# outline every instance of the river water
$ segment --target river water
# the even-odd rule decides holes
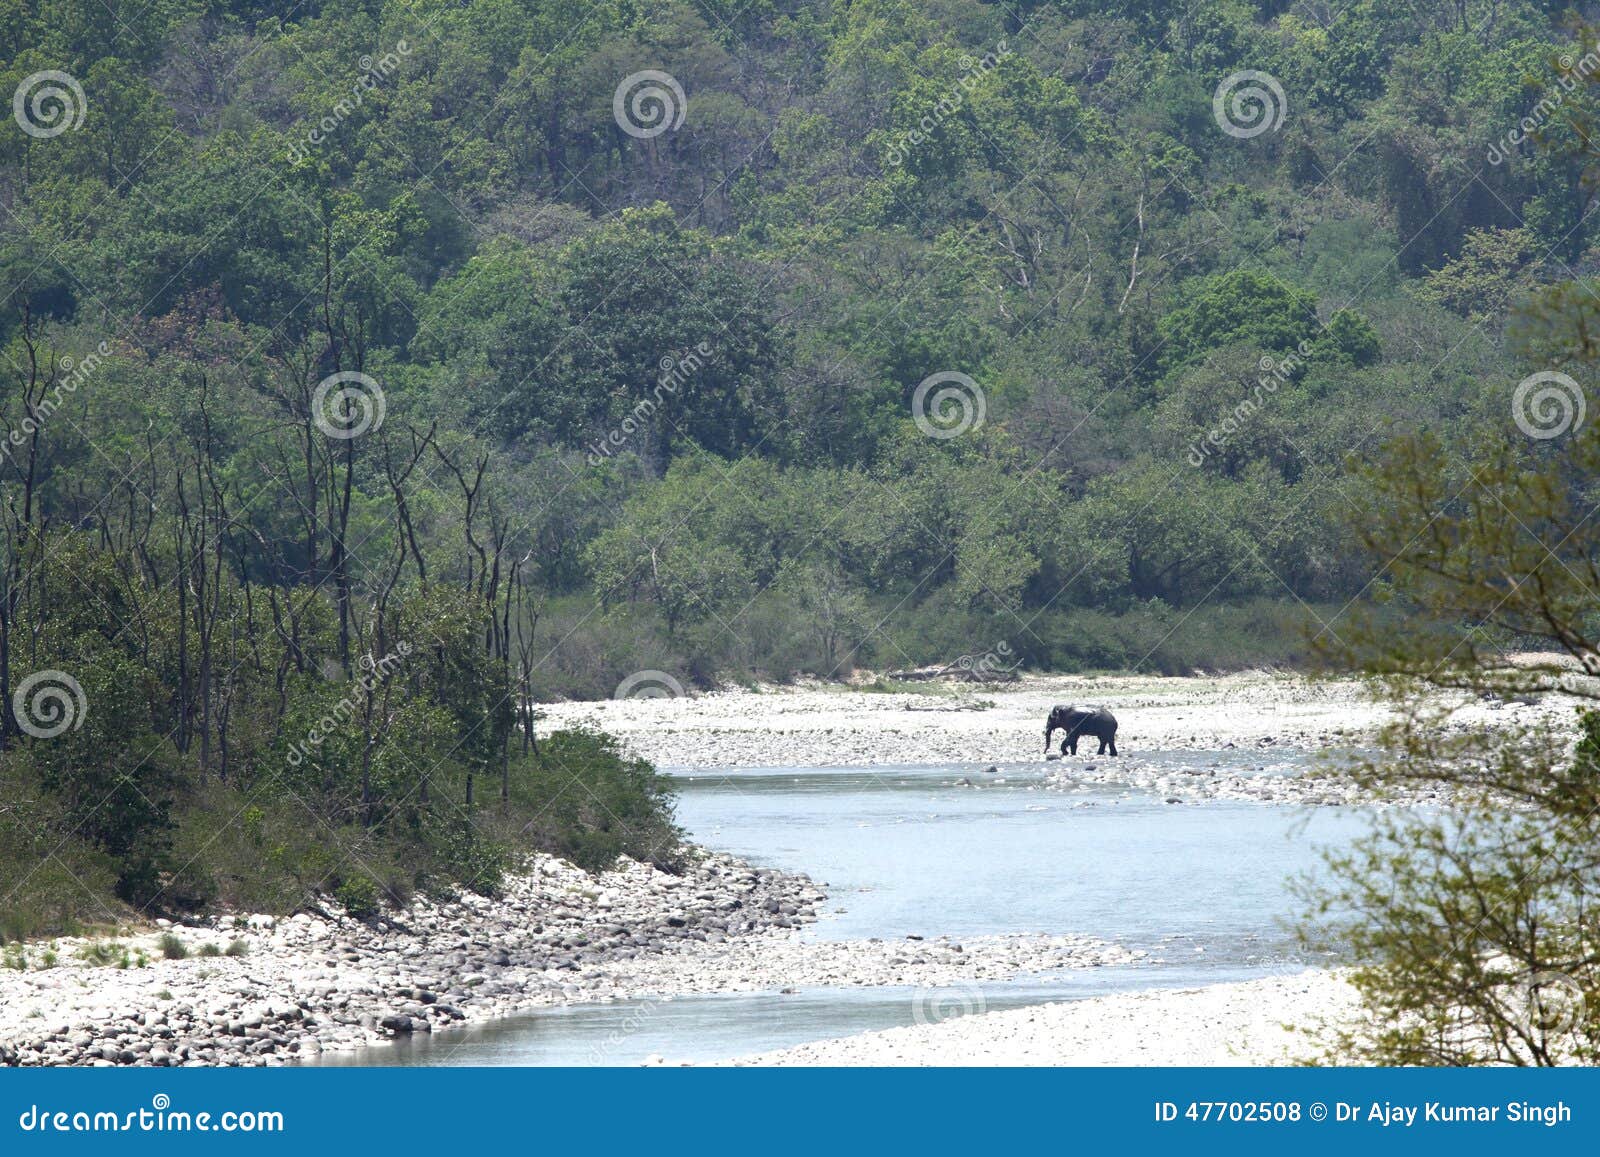
[[[1092,935],[1149,953],[1140,964],[1058,972],[985,985],[960,997],[990,1010],[1138,988],[1244,979],[1303,967],[1287,925],[1298,909],[1286,882],[1319,867],[1319,848],[1345,844],[1368,825],[1358,811],[1221,801],[1177,805],[1137,789],[1108,786],[1046,791],[1043,764],[986,775],[973,765],[875,768],[780,768],[711,773],[679,770],[679,818],[695,841],[765,865],[802,871],[830,887],[822,918],[804,935],[832,939],[1036,932]],[[719,1060],[822,1038],[911,1023],[917,1008],[910,989],[854,988],[603,1003],[531,1012],[473,1028],[327,1058],[324,1063],[455,1065],[632,1064],[656,1054],[675,1060]],[[1272,775],[1309,758],[1278,751],[1269,770],[1251,752],[1144,753],[1142,761]]]

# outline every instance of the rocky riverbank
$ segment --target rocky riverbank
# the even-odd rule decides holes
[[[733,1062],[742,1065],[827,1066],[847,1065],[898,1066],[1044,1065],[1059,1066],[1202,1066],[1291,1065],[1319,1056],[1318,1032],[1325,1026],[1347,1022],[1359,1015],[1358,996],[1339,971],[1308,971],[1294,975],[1184,989],[1161,989],[971,1015],[810,1043]]]
[[[1086,937],[1021,936],[825,942],[800,936],[825,894],[807,878],[756,869],[728,856],[705,855],[680,877],[631,862],[596,877],[544,856],[493,899],[468,895],[443,904],[421,899],[394,917],[365,922],[338,913],[226,917],[198,926],[164,925],[113,939],[68,938],[13,949],[0,976],[0,1062],[15,1065],[280,1065],[544,1006],[679,994],[853,985],[942,985],[1003,978],[1024,972],[1128,962],[1135,955]]]
[[[885,691],[879,683],[853,689],[835,685],[733,690],[689,697],[553,704],[541,708],[541,729],[594,726],[619,737],[629,749],[664,768],[707,770],[784,766],[892,768],[897,765],[966,764],[972,769],[955,786],[981,789],[998,776],[1032,776],[1046,789],[1121,788],[1178,804],[1222,800],[1299,806],[1450,805],[1449,794],[1431,786],[1391,792],[1380,799],[1337,771],[1335,752],[1369,746],[1392,714],[1356,680],[1246,673],[1193,678],[1035,676],[988,688],[958,681],[918,683]],[[1118,715],[1118,758],[1096,756],[1092,740],[1075,756],[1042,751],[1043,722],[1054,703],[1102,703]],[[1488,701],[1457,695],[1454,725],[1528,723],[1537,718],[1569,718],[1571,703],[1553,695],[1538,703]]]
[[[1071,792],[1121,787],[1135,793],[1159,796],[1172,805],[1224,800],[1295,806],[1369,806],[1380,803],[1409,805],[1448,805],[1449,793],[1433,787],[1391,793],[1382,800],[1330,766],[1306,772],[1309,754],[1276,746],[1257,746],[1250,771],[1231,770],[1219,760],[1204,758],[1175,767],[1169,762],[1156,763],[1134,755],[1108,759],[1063,759],[1044,781],[1046,788]]]
[[[540,731],[580,725],[596,727],[621,738],[631,750],[661,767],[698,769],[787,766],[889,766],[899,764],[1039,765],[1043,761],[1042,726],[1053,704],[1085,701],[1110,707],[1121,724],[1117,740],[1122,759],[1154,751],[1288,750],[1315,751],[1369,745],[1392,714],[1355,679],[1319,680],[1267,672],[1208,677],[1141,677],[1032,676],[992,688],[957,682],[918,684],[904,688],[808,686],[727,691],[681,698],[648,698],[552,704],[540,707]],[[1486,702],[1460,696],[1458,722],[1527,722],[1536,716],[1570,715],[1570,705],[1553,696],[1538,704]]]
[[[812,919],[824,893],[805,878],[754,869],[728,857],[709,855],[678,877],[632,862],[597,877],[542,856],[493,899],[469,894],[442,904],[420,897],[404,912],[365,922],[342,914],[226,917],[198,926],[165,925],[131,937],[102,940],[63,939],[13,952],[13,969],[0,973],[0,1058],[12,1064],[270,1064],[496,1016],[527,1007],[614,995],[642,958],[712,951],[731,940],[778,937]]]
[[[736,690],[683,698],[649,698],[551,704],[540,708],[541,731],[586,724],[620,737],[634,752],[662,767],[865,766],[942,763],[1035,764],[1042,760],[1042,726],[1051,707],[1058,702],[1090,702],[1109,706],[1121,723],[1117,743],[1130,752],[1254,745],[1261,740],[1312,750],[1334,746],[1371,734],[1389,716],[1353,682],[1312,680],[1264,673],[1200,678],[1050,676],[1025,678],[999,687],[937,682],[894,691],[829,685]]]

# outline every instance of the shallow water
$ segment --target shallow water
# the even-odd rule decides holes
[[[1109,762],[1081,756],[1063,763],[1015,765],[987,775],[976,765],[877,768],[781,768],[729,772],[679,771],[681,821],[697,842],[767,865],[805,872],[830,888],[822,918],[804,935],[830,939],[1037,932],[1093,935],[1150,953],[1141,964],[1054,973],[960,991],[939,1012],[1000,1008],[1144,987],[1244,979],[1303,966],[1284,924],[1297,910],[1286,881],[1318,867],[1317,848],[1346,843],[1367,825],[1359,812],[1221,801],[1175,805],[1138,790],[1099,785],[1061,792],[1041,787],[1047,771]],[[687,1061],[719,1059],[914,1021],[927,994],[884,988],[687,997],[666,1001],[625,1001],[532,1012],[476,1028],[325,1059],[326,1064],[631,1064],[654,1054]],[[1298,753],[1224,752],[1140,753],[1139,764],[1280,775],[1310,762]]]

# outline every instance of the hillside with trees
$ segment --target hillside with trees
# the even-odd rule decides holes
[[[918,667],[1000,649],[1031,669],[1182,671],[1304,662],[1384,580],[1351,525],[1367,464],[1397,435],[1425,431],[1449,455],[1506,437],[1517,384],[1535,371],[1585,372],[1564,328],[1529,321],[1529,301],[1580,313],[1592,255],[1589,34],[1547,2],[941,1],[208,0],[8,0],[0,60],[14,115],[0,127],[0,425],[7,431],[0,471],[0,863],[42,863],[5,905],[12,935],[59,925],[88,891],[159,909],[230,900],[279,907],[375,873],[403,891],[438,881],[488,887],[525,839],[601,864],[620,852],[670,860],[673,828],[660,781],[592,734],[532,744],[528,705],[557,697],[603,697],[641,670],[692,685]]]

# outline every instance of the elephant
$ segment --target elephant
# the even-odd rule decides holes
[[[1058,728],[1067,732],[1061,744],[1061,754],[1076,754],[1079,737],[1086,735],[1098,739],[1100,744],[1097,754],[1117,755],[1115,740],[1118,723],[1112,713],[1104,707],[1081,705],[1058,705],[1050,712],[1045,731],[1045,749],[1048,753],[1052,735]]]

